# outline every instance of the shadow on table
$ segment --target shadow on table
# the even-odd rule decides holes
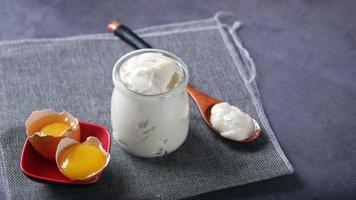
[[[213,192],[203,194],[188,198],[186,200],[200,200],[229,199],[234,199],[253,198],[254,197],[260,199],[269,194],[280,192],[290,192],[299,189],[303,187],[301,182],[296,173],[291,175],[283,176],[267,180],[236,187],[230,188],[225,189]],[[272,199],[274,197],[269,197]]]

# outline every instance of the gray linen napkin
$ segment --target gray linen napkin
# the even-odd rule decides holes
[[[202,193],[245,184],[287,174],[293,173],[293,169],[282,151],[263,111],[262,104],[254,78],[255,74],[254,65],[247,52],[242,46],[236,34],[239,23],[221,12],[213,18],[203,20],[158,26],[137,30],[140,35],[155,47],[170,51],[182,58],[190,68],[190,83],[215,97],[226,100],[252,115],[261,125],[262,135],[257,142],[246,145],[223,140],[211,131],[204,123],[195,106],[191,101],[191,115],[190,128],[187,140],[177,151],[163,158],[151,159],[142,159],[127,154],[113,141],[111,152],[111,160],[100,181],[89,187],[75,188],[66,186],[40,183],[31,180],[22,174],[19,165],[22,148],[26,137],[24,123],[32,111],[47,108],[53,108],[58,111],[68,111],[81,120],[100,124],[111,130],[110,119],[110,103],[113,86],[111,76],[113,66],[117,59],[133,49],[109,34],[101,34],[54,39],[40,39],[4,42],[0,42],[0,144],[2,171],[7,188],[8,199],[174,199],[192,196]]]

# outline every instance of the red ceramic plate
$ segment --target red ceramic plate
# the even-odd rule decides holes
[[[100,179],[101,175],[100,173],[92,179],[88,181],[82,182],[76,181],[72,181],[64,176],[57,167],[56,163],[48,160],[39,155],[32,146],[28,139],[27,139],[24,146],[20,163],[21,169],[25,175],[32,179],[40,181],[51,182],[66,184],[90,184],[94,183]],[[81,142],[85,141],[88,136],[94,136],[98,138],[101,142],[104,149],[108,152],[110,151],[111,141],[109,132],[103,127],[98,125],[82,122],[80,122]]]

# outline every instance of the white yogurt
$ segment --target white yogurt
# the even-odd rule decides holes
[[[124,150],[138,156],[147,157],[153,157],[162,156],[175,150],[184,142],[187,136],[189,125],[189,107],[186,86],[188,82],[188,75],[187,68],[181,60],[168,52],[154,49],[144,49],[135,51],[126,55],[118,61],[114,68],[113,74],[113,78],[115,86],[112,96],[111,107],[111,116],[113,132],[113,137]]]
[[[141,94],[146,94],[150,95],[163,93],[173,89],[180,80],[181,78],[176,68],[176,62],[175,60],[160,53],[145,53],[132,57],[122,64],[120,71],[120,77],[125,86],[132,90]]]
[[[225,138],[237,141],[242,141],[247,139],[251,137],[255,132],[255,127],[253,119],[246,113],[242,112],[238,107],[230,105],[226,102],[222,102],[217,104],[212,107],[210,121],[214,129],[219,132],[221,136],[225,137]]]

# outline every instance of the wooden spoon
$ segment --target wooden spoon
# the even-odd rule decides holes
[[[196,104],[204,120],[209,127],[214,130],[214,132],[220,135],[219,132],[214,129],[210,121],[211,109],[215,104],[223,102],[214,98],[202,92],[194,87],[188,83],[187,90],[189,94]],[[107,26],[108,32],[113,33],[121,39],[131,46],[136,49],[145,48],[152,48],[151,46],[126,26],[120,22],[116,21],[113,21]],[[260,134],[260,128],[256,120],[254,118],[253,120],[255,127],[255,133],[251,137],[246,139],[242,141],[236,141],[246,143],[251,142],[258,138]]]
[[[217,133],[220,134],[213,127],[210,121],[211,111],[212,107],[216,104],[221,103],[221,101],[210,96],[202,92],[194,87],[190,84],[187,85],[187,90],[189,94],[198,107],[200,113],[207,125]],[[237,141],[240,142],[246,143],[251,142],[259,137],[260,133],[260,129],[259,125],[255,119],[253,119],[253,120],[255,127],[255,132],[251,137],[246,139],[242,141]]]

